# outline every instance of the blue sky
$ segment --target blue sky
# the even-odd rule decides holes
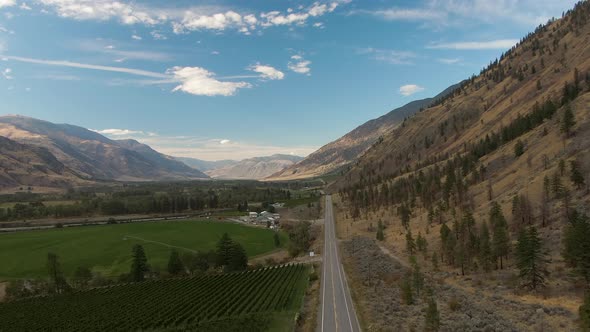
[[[574,6],[574,0],[495,0],[362,1],[358,0],[306,1],[214,1],[78,0],[0,0],[0,86],[1,114],[20,114],[60,123],[71,123],[101,132],[112,138],[135,138],[167,154],[211,160],[244,158],[279,153],[307,154],[364,123],[412,100],[433,96],[449,86],[477,72],[536,26]]]

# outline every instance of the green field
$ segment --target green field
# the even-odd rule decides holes
[[[288,331],[293,329],[294,318],[301,305],[309,277],[309,267],[302,265],[289,265],[244,272],[186,278],[168,279],[108,287],[64,295],[30,298],[7,303],[0,303],[0,331],[186,331]]]
[[[144,246],[151,267],[165,269],[172,246],[180,250],[209,250],[214,248],[221,235],[226,232],[236,241],[243,245],[249,257],[260,255],[274,250],[273,231],[265,229],[224,222],[200,221],[167,221],[112,225],[72,227],[68,228],[0,234],[0,280],[8,280],[18,278],[34,278],[46,276],[46,260],[48,251],[58,254],[66,276],[71,276],[77,267],[85,266],[106,276],[114,276],[128,272],[131,262],[131,250],[133,245],[138,243]],[[281,233],[282,245],[287,241],[287,236]]]

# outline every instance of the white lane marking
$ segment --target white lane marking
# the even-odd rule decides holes
[[[327,270],[326,271],[327,261],[327,230],[326,222],[327,216],[327,196],[326,199],[326,210],[324,223],[325,241],[324,251],[323,255],[324,255],[326,259],[323,262],[323,285],[322,306],[322,316],[321,331],[323,332],[324,331],[324,327],[325,305],[325,295],[326,283],[325,285]]]

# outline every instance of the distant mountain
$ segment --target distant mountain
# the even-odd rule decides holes
[[[302,157],[289,155],[277,154],[267,157],[259,157],[243,160],[218,169],[213,169],[206,172],[211,178],[232,179],[263,179],[269,176],[295,164],[303,159]]]
[[[194,158],[184,157],[173,157],[177,160],[182,162],[187,165],[200,171],[204,172],[229,166],[237,163],[240,161],[232,160],[206,161]]]
[[[270,176],[268,179],[283,180],[312,177],[328,173],[349,164],[357,159],[375,143],[379,137],[396,128],[406,118],[429,106],[438,100],[446,96],[457,88],[460,83],[449,87],[439,94],[434,97],[413,101],[403,106],[393,110],[379,118],[368,121],[340,138],[322,147],[298,163],[279,172]]]
[[[65,124],[58,124],[22,116],[14,115],[0,116],[0,135],[24,145],[43,148],[57,160],[77,175],[80,179],[95,180],[141,181],[152,180],[173,180],[207,178],[205,174],[165,155],[155,151],[148,146],[132,140],[112,140],[97,133],[81,127]]]
[[[0,135],[0,188],[18,187],[23,185],[30,186],[32,185],[45,187],[64,186],[76,182],[83,182],[76,173],[67,167],[45,148],[21,144]]]

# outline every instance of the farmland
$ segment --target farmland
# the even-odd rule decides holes
[[[181,330],[200,331],[222,330],[227,331],[248,331],[285,330],[286,324],[292,324],[295,314],[300,307],[304,292],[308,282],[309,268],[303,265],[287,265],[244,272],[214,275],[203,275],[198,277],[158,280],[100,288],[64,295],[32,298],[6,303],[0,303],[0,331],[16,330],[39,331],[53,330],[66,331],[119,331],[136,330],[177,331]]]
[[[274,250],[273,231],[230,223],[205,221],[170,221],[97,226],[90,226],[0,234],[0,280],[20,278],[37,278],[46,276],[46,260],[48,251],[59,255],[65,275],[70,277],[77,267],[84,266],[105,276],[115,276],[128,272],[131,261],[131,249],[134,244],[141,244],[145,249],[149,263],[154,269],[161,269],[165,266],[172,248],[182,251],[207,251],[213,249],[221,235],[226,232],[237,242],[243,245],[249,257],[263,254]],[[287,240],[286,235],[281,234],[281,243],[285,244]]]

